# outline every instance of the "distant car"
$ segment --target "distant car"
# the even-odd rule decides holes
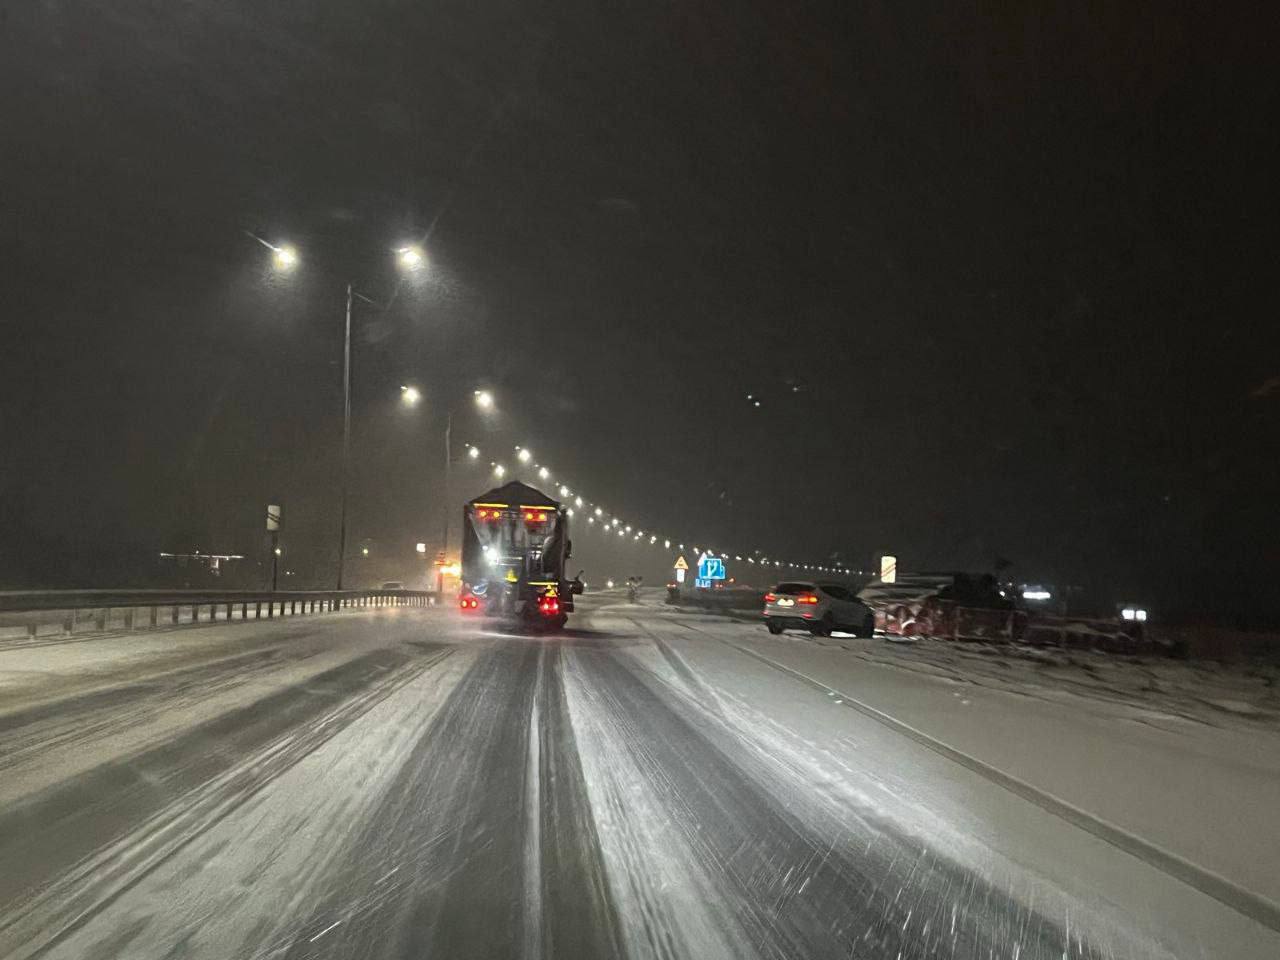
[[[405,590],[403,581],[396,581],[384,581],[379,589],[386,590]]]
[[[764,619],[769,632],[776,635],[787,629],[805,629],[817,636],[828,636],[834,631],[848,632],[860,637],[872,637],[875,626],[875,615],[871,608],[857,599],[853,591],[843,585],[802,581],[781,582],[765,595]]]

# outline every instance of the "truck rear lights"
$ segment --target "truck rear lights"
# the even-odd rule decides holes
[[[479,600],[474,596],[465,596],[460,599],[460,606],[462,610],[474,610],[479,608]]]
[[[557,615],[560,611],[560,604],[557,597],[542,597],[538,604],[539,612],[547,616],[552,616]]]

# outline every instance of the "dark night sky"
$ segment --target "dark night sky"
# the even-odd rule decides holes
[[[115,2],[88,0],[0,6],[3,347],[0,363],[0,585],[110,581],[119,550],[174,547],[258,551],[261,504],[277,495],[287,502],[296,557],[331,550],[341,404],[341,295],[347,278],[389,309],[358,308],[352,536],[389,546],[415,539],[434,522],[441,405],[483,382],[502,398],[501,426],[488,433],[462,415],[456,436],[493,446],[524,442],[603,502],[673,534],[816,560],[836,551],[860,564],[889,549],[908,567],[987,567],[1001,555],[1027,578],[1108,585],[1168,611],[1280,615],[1276,506],[1280,388],[1276,341],[1277,78],[1272,29],[1163,5],[987,5],[693,3]],[[430,278],[397,287],[389,249],[429,232]],[[299,247],[305,266],[281,282],[246,231]],[[396,407],[399,383],[421,383],[431,414]]]

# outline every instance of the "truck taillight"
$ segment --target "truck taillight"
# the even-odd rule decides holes
[[[803,594],[798,597],[796,602],[802,604],[816,604],[819,602],[817,596],[813,594]]]
[[[545,522],[547,517],[546,512],[534,511],[526,511],[524,515],[525,522]]]
[[[560,610],[560,605],[557,597],[543,597],[539,602],[538,607],[539,611],[544,615],[550,616],[558,614]]]
[[[473,596],[465,596],[460,599],[460,607],[464,610],[471,610],[478,609],[479,603],[478,599]]]

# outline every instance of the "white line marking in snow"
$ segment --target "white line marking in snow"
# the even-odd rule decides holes
[[[375,885],[379,884],[397,872],[400,868],[397,866],[387,873],[385,874],[376,881],[375,880]]]
[[[342,923],[342,920],[338,920],[311,938],[310,938],[309,942],[314,942]]]

